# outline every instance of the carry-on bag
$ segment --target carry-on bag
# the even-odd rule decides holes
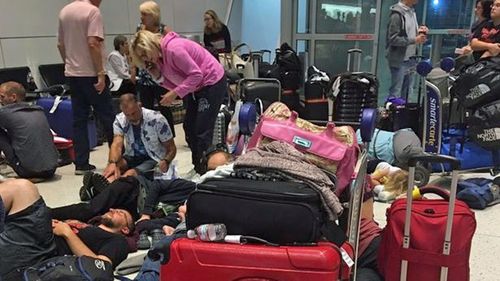
[[[378,257],[379,270],[385,281],[405,280],[412,281],[432,280],[449,281],[469,281],[469,259],[472,239],[476,228],[476,223],[474,214],[464,202],[456,200],[458,173],[460,162],[456,158],[439,155],[424,155],[413,157],[409,160],[409,173],[407,197],[395,200],[387,212],[387,224],[383,232]],[[451,191],[430,187],[420,188],[420,193],[436,193],[444,199],[413,200],[412,194],[413,190],[415,167],[417,162],[438,163],[446,163],[451,165],[453,169],[451,187]]]
[[[55,97],[47,97],[39,98],[35,103],[43,108],[51,129],[59,136],[73,140],[73,116],[71,99],[59,96]],[[88,129],[89,147],[92,148],[97,145],[97,137],[95,120],[89,118],[88,123]]]
[[[500,81],[499,77],[500,73],[500,58],[496,57],[490,57],[481,59],[472,65],[465,68],[465,69],[456,80],[453,84],[451,91],[452,96],[457,97],[461,105],[466,108],[474,109],[498,99],[498,94],[500,91]]]
[[[239,245],[224,243],[205,242],[183,238],[174,241],[171,246],[169,262],[161,267],[160,280],[165,281],[183,281],[206,280],[229,281],[256,280],[291,281],[302,281],[309,280],[320,281],[349,280],[350,268],[352,264],[353,249],[350,244],[344,243],[340,248],[330,243],[324,242],[308,246],[282,246],[278,247],[263,245],[255,245],[251,244]]]
[[[238,88],[239,98],[244,102],[254,102],[258,103],[261,108],[261,111],[265,111],[270,104],[277,101],[281,101],[281,84],[279,80],[270,78],[257,78],[255,79],[242,79],[238,81]]]
[[[299,182],[265,181],[236,178],[225,178],[221,179],[211,179],[201,184],[197,188],[189,197],[187,203],[187,213],[186,220],[188,229],[193,229],[199,225],[213,223],[222,223],[226,225],[227,233],[231,235],[245,235],[257,237],[273,243],[282,245],[298,243],[313,243],[318,241],[322,234],[322,229],[327,220],[326,215],[321,209],[322,204],[319,194],[307,185]],[[337,234],[330,239],[340,246],[345,240],[345,236],[339,228]]]
[[[264,113],[259,122],[248,144],[248,149],[275,140],[287,142],[306,154],[306,158],[312,163],[321,168],[335,174],[337,178],[335,194],[339,195],[343,192],[351,180],[359,151],[359,147],[352,127],[344,126],[337,127],[330,121],[326,127],[318,126],[299,118],[297,113],[290,110],[282,103],[273,103]]]

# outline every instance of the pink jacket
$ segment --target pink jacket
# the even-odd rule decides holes
[[[207,86],[213,85],[221,79],[224,74],[224,70],[221,64],[202,46],[190,40],[181,37],[174,32],[170,32],[161,39],[162,61],[159,63],[163,78],[162,86],[170,90],[174,91],[182,98],[188,94],[198,91]]]

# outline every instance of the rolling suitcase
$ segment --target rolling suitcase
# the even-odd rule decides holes
[[[228,109],[226,105],[221,105],[221,107],[217,116],[214,128],[214,131],[212,141],[212,145],[216,145],[218,144],[225,143],[226,141],[227,132],[228,126],[231,120],[231,114]]]
[[[469,258],[472,239],[476,226],[474,214],[464,202],[456,200],[458,173],[460,163],[456,158],[439,155],[424,155],[415,157],[409,160],[409,174],[407,198],[397,199],[387,211],[387,225],[384,230],[378,256],[379,271],[384,276],[385,281],[412,280],[469,281]],[[421,193],[436,193],[445,199],[413,200],[412,195],[414,183],[415,166],[418,161],[432,163],[446,163],[451,165],[453,169],[452,176],[451,191],[449,192],[438,188],[426,187],[420,189]]]
[[[64,98],[57,96],[59,97],[47,97],[41,98],[36,101],[36,104],[42,107],[52,130],[59,136],[65,138],[73,140],[73,117],[71,99]],[[89,148],[94,148],[97,144],[97,136],[95,119],[88,119],[88,128]]]
[[[309,246],[283,246],[277,247],[264,245],[213,243],[182,238],[174,241],[171,246],[169,262],[161,267],[160,280],[165,281],[191,281],[202,280],[235,281],[249,280],[296,281],[312,280],[318,281],[349,280],[350,268],[352,264],[353,249],[349,243],[344,243],[340,248],[330,243],[324,242]],[[346,262],[342,261],[344,256]]]
[[[333,100],[329,101],[329,121],[346,122],[351,122],[360,123],[363,109],[370,108],[376,108],[378,100],[378,81],[375,75],[370,73],[360,72],[362,51],[359,49],[350,49],[348,52],[347,72],[339,75],[333,82],[331,87],[332,91]]]
[[[256,102],[260,100],[262,113],[271,103],[281,100],[281,84],[279,80],[270,78],[259,78],[257,79],[243,79],[239,80],[237,89],[238,87],[239,96],[243,102]]]

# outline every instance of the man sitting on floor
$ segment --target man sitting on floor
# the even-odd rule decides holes
[[[58,152],[53,142],[53,137],[46,117],[41,107],[24,102],[25,94],[25,90],[23,86],[16,82],[6,82],[0,85],[0,102],[4,107],[0,107],[0,150],[5,156],[8,164],[16,172],[19,177],[26,178],[52,178],[58,165]]]
[[[52,220],[49,212],[35,185],[26,180],[14,179],[0,182],[0,210],[5,209],[4,216],[0,213],[0,279],[4,281],[22,279],[21,274],[23,269],[53,256],[71,254],[79,256],[83,255],[101,259],[112,263],[114,268],[127,257],[128,248],[125,236],[134,231],[134,225],[131,214],[127,210],[111,209],[100,217],[97,225],[90,225],[75,220],[65,221]]]
[[[125,176],[135,176],[150,171],[158,164],[162,172],[166,172],[171,162],[174,158],[176,154],[176,148],[170,127],[166,119],[158,112],[143,108],[135,95],[131,94],[123,94],[120,99],[120,106],[122,113],[118,114],[113,125],[114,129],[114,139],[110,150],[108,162],[109,163],[104,172],[104,176],[111,182],[122,175]],[[125,149],[124,153],[122,150],[123,146]]]

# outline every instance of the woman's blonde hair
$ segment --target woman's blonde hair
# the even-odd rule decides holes
[[[161,35],[156,33],[151,32],[146,30],[141,30],[135,34],[130,45],[130,52],[134,64],[142,68],[145,68],[145,63],[141,57],[144,53],[149,57],[156,58],[160,57],[161,53],[161,48],[160,43]]]
[[[408,185],[408,172],[404,170],[400,170],[392,173],[388,176],[387,182],[384,183],[384,191],[390,192],[395,194],[395,198],[396,197],[405,192],[406,192]]]
[[[209,16],[214,20],[214,24],[213,28],[210,28],[205,25],[204,29],[204,33],[209,34],[215,33],[219,32],[222,28],[223,24],[222,22],[214,10],[208,10],[203,14]]]
[[[156,26],[159,26],[161,21],[161,14],[159,5],[156,2],[152,1],[147,1],[142,3],[139,7],[140,12],[143,13],[148,14],[153,16],[154,22]]]

